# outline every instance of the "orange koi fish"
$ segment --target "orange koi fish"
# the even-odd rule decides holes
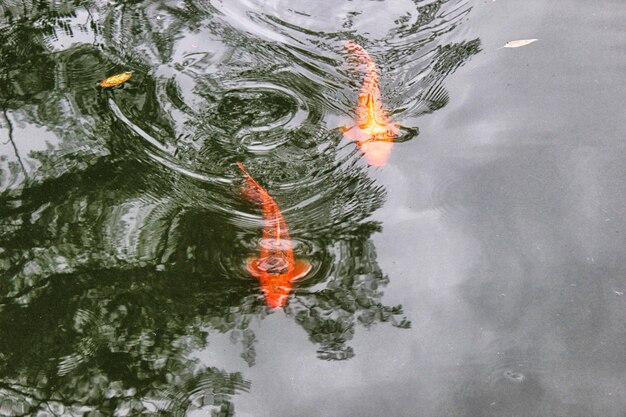
[[[249,258],[246,265],[249,273],[258,278],[268,306],[272,308],[283,308],[293,287],[293,282],[303,277],[311,270],[311,266],[308,262],[295,260],[294,257],[290,238],[284,218],[275,201],[246,171],[242,163],[236,163],[246,178],[246,183],[242,189],[242,194],[261,205],[265,222],[261,244],[260,257]]]
[[[341,128],[346,138],[355,142],[362,152],[370,165],[379,166],[385,165],[393,146],[393,140],[399,130],[398,126],[392,123],[381,103],[381,95],[378,86],[378,70],[371,56],[358,44],[351,40],[345,42],[345,48],[352,58],[350,63],[356,62],[356,68],[365,74],[355,110],[355,126]]]

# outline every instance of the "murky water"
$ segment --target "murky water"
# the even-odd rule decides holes
[[[626,223],[622,215],[626,200],[624,89],[626,85],[623,27],[626,11],[620,2],[400,0],[374,1],[284,1],[40,2],[0,0],[0,415],[372,416],[520,416],[621,417],[626,415]],[[127,70],[133,78],[112,89],[96,87],[97,82]],[[535,38],[536,42],[518,49],[501,48],[507,41]]]

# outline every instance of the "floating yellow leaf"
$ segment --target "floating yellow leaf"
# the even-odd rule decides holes
[[[523,40],[515,40],[507,42],[503,47],[506,48],[516,48],[528,45],[538,40],[539,39],[525,39]]]
[[[123,83],[130,79],[132,76],[132,72],[124,72],[119,74],[114,75],[103,80],[98,83],[98,86],[106,88],[114,87]]]

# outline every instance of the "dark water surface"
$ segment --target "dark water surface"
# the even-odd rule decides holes
[[[0,1],[0,416],[105,416],[168,415],[179,416],[523,416],[622,417],[626,415],[626,163],[626,64],[625,9],[621,1],[506,0],[268,1]],[[268,309],[257,280],[246,269],[246,259],[258,253],[264,222],[262,211],[239,192],[244,178],[234,163],[240,162],[277,202],[288,225],[295,257],[309,261],[313,270],[296,283],[285,309]],[[348,39],[363,45],[378,66],[381,99],[399,131],[386,166],[370,167],[357,146],[343,137],[342,128],[352,122],[363,76],[349,67],[344,42]],[[110,90],[96,88],[97,81],[125,70],[134,72],[129,82]],[[532,38],[539,41],[517,49],[500,49],[507,41]]]

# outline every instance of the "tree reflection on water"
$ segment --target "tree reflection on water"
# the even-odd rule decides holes
[[[378,267],[371,237],[381,226],[367,218],[384,203],[384,192],[356,162],[327,116],[334,111],[353,108],[349,82],[337,69],[343,60],[338,51],[333,58],[310,55],[307,63],[293,48],[254,38],[223,23],[210,4],[187,2],[178,6],[125,3],[69,3],[49,5],[14,2],[3,7],[0,22],[0,127],[2,131],[0,172],[0,333],[0,415],[31,415],[41,411],[59,415],[182,415],[192,407],[211,409],[214,415],[233,415],[232,396],[253,388],[243,375],[201,363],[193,354],[206,347],[209,333],[228,333],[240,344],[241,356],[252,366],[255,360],[252,318],[270,315],[252,277],[245,275],[245,257],[255,251],[260,228],[254,213],[239,214],[247,209],[237,191],[241,179],[232,163],[242,159],[281,204],[297,249],[317,266],[311,276],[297,285],[284,313],[305,329],[321,360],[347,360],[356,354],[349,343],[358,325],[368,327],[383,321],[404,329],[410,326],[400,307],[382,304],[382,288],[390,281]],[[439,45],[433,60],[418,71],[430,71],[424,82],[425,97],[398,93],[396,99],[419,103],[413,115],[435,110],[448,102],[441,84],[443,77],[479,49],[477,40],[464,44]],[[107,75],[130,69],[137,73],[124,88],[110,92],[98,91],[94,84]],[[200,30],[216,50],[202,53],[188,40]],[[430,19],[405,30],[416,34]],[[408,57],[420,48],[415,46],[401,57]]]

